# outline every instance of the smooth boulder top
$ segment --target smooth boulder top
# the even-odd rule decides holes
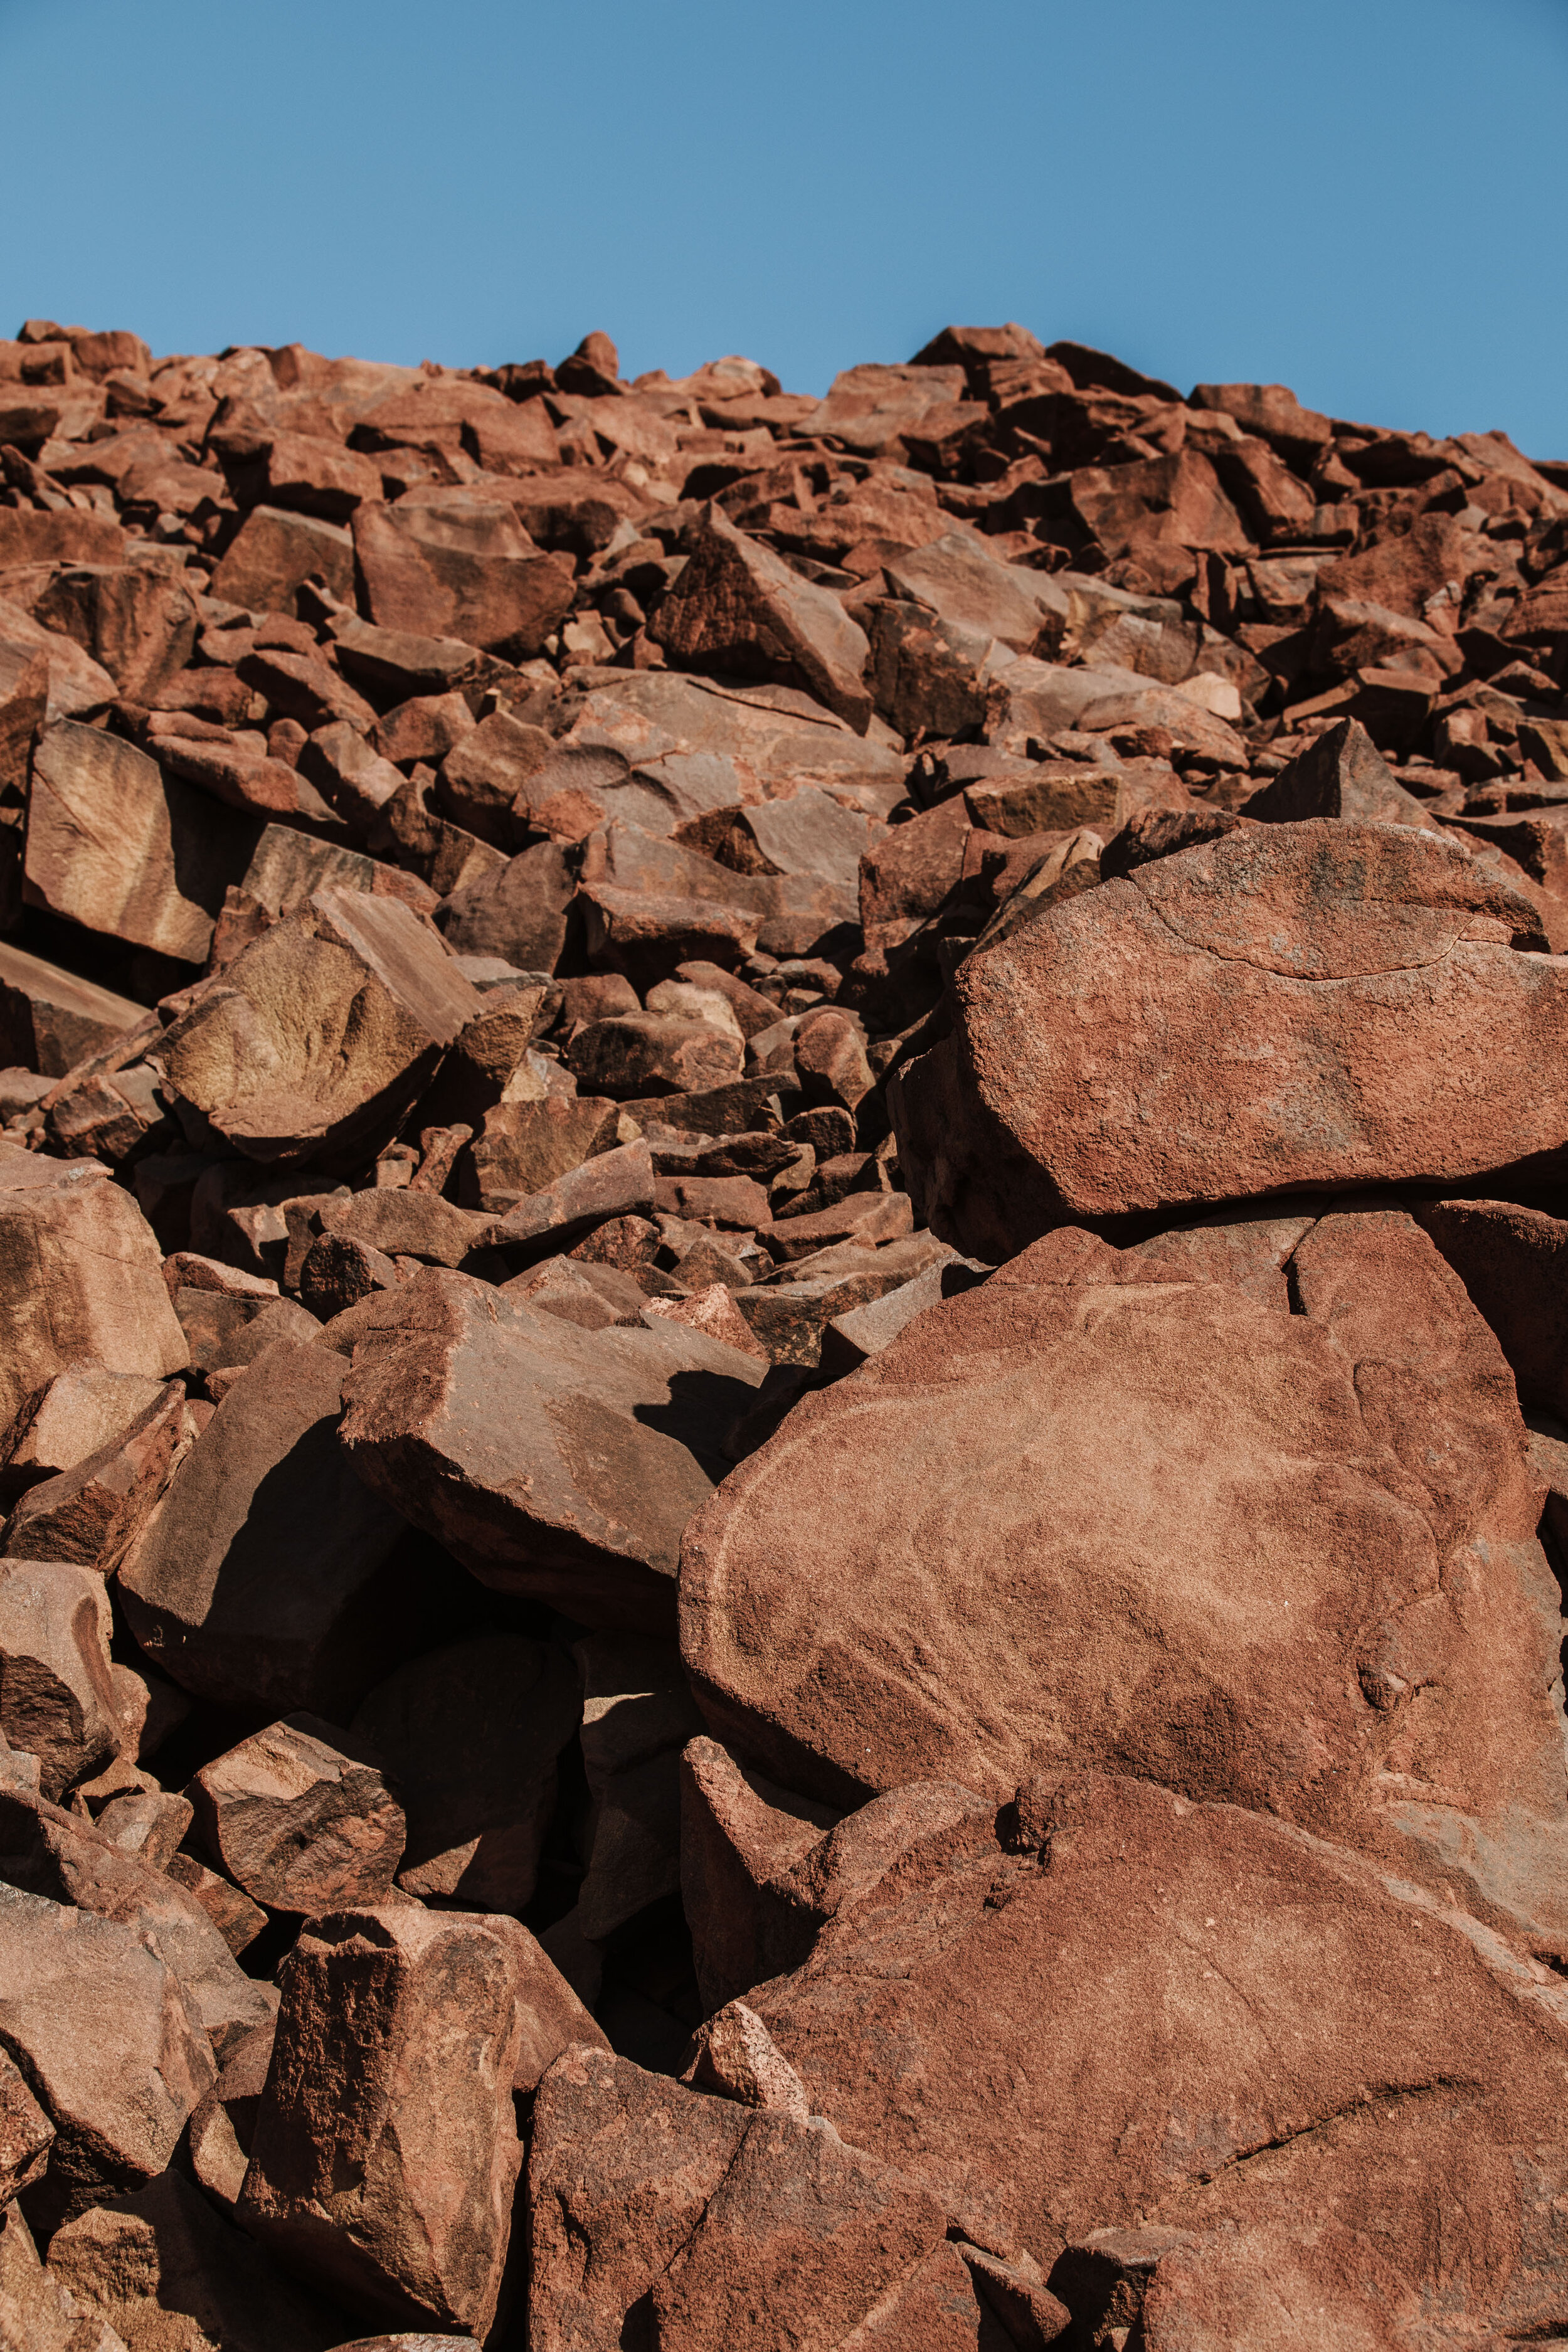
[[[687,1530],[681,1573],[681,1649],[711,1731],[785,1786],[841,1807],[913,1779],[952,1779],[1001,1798],[1030,1771],[1093,1763],[1280,1815],[1448,1881],[1557,1948],[1568,1934],[1568,1835],[1556,1588],[1534,1536],[1539,1507],[1512,1381],[1495,1339],[1426,1236],[1400,1212],[1322,1219],[1298,1241],[1289,1265],[1295,1313],[1259,1304],[1228,1282],[1068,1233],[1051,1236],[976,1288],[921,1314],[858,1371],[798,1403],[776,1434],[731,1475]]]
[[[1411,827],[1316,820],[1243,829],[1152,863],[1046,911],[963,966],[954,982],[955,1031],[892,1084],[889,1099],[916,1208],[942,1236],[976,1254],[1001,1260],[1056,1223],[1265,1195],[1294,1187],[1463,1179],[1503,1167],[1559,1165],[1568,1133],[1568,973],[1543,949],[1535,913],[1521,895],[1452,842]]]

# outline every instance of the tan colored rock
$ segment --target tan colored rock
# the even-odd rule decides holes
[[[30,902],[111,937],[197,964],[206,960],[226,889],[243,877],[260,827],[252,818],[217,809],[205,793],[162,772],[156,762],[122,738],[65,720],[44,734],[34,758],[25,864],[25,894]]]
[[[161,1053],[171,1084],[248,1158],[277,1163],[335,1154],[363,1158],[388,1138],[438,1065],[441,1050],[480,1009],[480,1000],[431,930],[400,902],[326,888],[260,937],[219,974],[203,983],[163,1042]]]
[[[9,1423],[24,1402],[58,1373],[78,1365],[97,1364],[112,1372],[163,1378],[184,1367],[188,1353],[162,1279],[157,1242],[130,1193],[89,1170],[79,1180],[54,1181],[54,1168],[34,1156],[34,1183],[0,1188],[0,1294],[5,1307],[6,1343],[0,1367],[0,1410]]]
[[[204,1766],[190,1785],[199,1838],[230,1877],[258,1904],[310,1916],[379,1902],[388,1895],[405,1842],[405,1817],[371,1748],[347,1731],[302,1713],[282,1719]]]
[[[288,2267],[358,2311],[397,2326],[468,2326],[482,2340],[493,2315],[507,2251],[520,2156],[511,2086],[522,2034],[519,1960],[510,1935],[480,1916],[408,1906],[339,1913],[302,1933],[285,1969],[278,2034],[237,2215],[244,2228]]]
[[[0,1727],[11,1746],[38,1756],[43,1793],[53,1801],[119,1753],[122,1738],[110,1667],[110,1609],[102,1581],[89,1571],[64,1562],[0,1561]]]
[[[503,1215],[521,1199],[542,1192],[593,1157],[617,1148],[619,1117],[616,1104],[600,1097],[553,1097],[536,1101],[505,1100],[485,1114],[483,1130],[470,1149],[479,1206],[491,1214]]]
[[[406,1664],[368,1695],[353,1717],[353,1733],[378,1755],[407,1812],[407,1841],[396,1883],[410,1895],[454,1899],[477,1908],[519,1913],[534,1893],[540,1854],[557,1794],[556,1758],[577,1728],[580,1705],[577,1679],[568,1657],[553,1645],[495,1633],[454,1644]]]

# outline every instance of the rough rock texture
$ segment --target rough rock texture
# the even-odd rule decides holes
[[[1568,2152],[1557,2110],[1568,2014],[1553,1979],[1458,1910],[1286,1826],[1230,1807],[1198,1806],[1135,1779],[1073,1775],[1021,1791],[1012,1844],[885,1881],[827,1927],[806,1965],[752,1996],[775,2042],[846,2137],[916,2174],[982,2246],[1024,2249],[1078,2302],[1062,2244],[1094,2231],[1163,2224],[1205,2255],[1194,2273],[1238,2285],[1270,2271],[1297,2295],[1326,2293],[1343,2329],[1319,2340],[1378,2343],[1384,2307],[1408,2325],[1437,2292],[1471,2329],[1525,2333],[1561,2305],[1564,2253],[1550,2215]],[[1454,2266],[1437,2219],[1460,2180],[1478,2261]]]
[[[524,2022],[518,2000],[520,1965],[510,1937],[480,1916],[407,1908],[344,1911],[313,1922],[296,1944],[286,1972],[281,2014],[237,2217],[263,2245],[306,2278],[396,2325],[469,2326],[482,2337],[493,2315],[510,2236],[511,2199],[521,2159],[510,2093]]]
[[[1023,325],[954,327],[805,396],[739,355],[630,381],[601,331],[559,360],[411,369],[281,345],[160,358],[138,336],[32,318],[0,343],[0,2352],[1458,2352],[1562,2336],[1568,1790],[1563,1675],[1567,1559],[1568,466],[1480,431],[1437,438],[1319,415],[1279,383],[1173,383]]]
[[[1050,910],[965,967],[957,982],[955,1034],[910,1069],[894,1094],[903,1163],[926,1221],[963,1247],[996,1258],[1058,1222],[1318,1187],[1403,1180],[1450,1181],[1528,1164],[1555,1171],[1568,1139],[1568,1097],[1553,1075],[1564,1066],[1568,995],[1525,901],[1446,841],[1405,829],[1319,821],[1239,833],[1158,861]]]
[[[1029,1771],[1096,1758],[1203,1797],[1240,1801],[1393,1854],[1403,1842],[1549,1938],[1568,1934],[1568,1824],[1555,1590],[1533,1536],[1539,1507],[1510,1380],[1492,1337],[1426,1236],[1397,1211],[1324,1218],[1299,1242],[1290,1265],[1301,1312],[1282,1317],[1224,1281],[1186,1281],[1160,1262],[1064,1234],[1039,1244],[977,1290],[926,1312],[851,1377],[798,1408],[688,1529],[682,1572],[682,1647],[710,1724],[779,1779],[840,1804],[911,1779],[952,1778],[1003,1794]],[[939,1472],[931,1455],[933,1422],[947,1433]]]
[[[0,1367],[0,1407],[10,1419],[23,1401],[57,1373],[79,1363],[95,1362],[112,1371],[162,1377],[182,1369],[189,1353],[161,1277],[156,1240],[132,1199],[118,1186],[90,1179],[0,1188],[0,1293],[6,1304],[7,1343]]]

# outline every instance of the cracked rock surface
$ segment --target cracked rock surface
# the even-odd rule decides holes
[[[627,382],[603,332],[560,361],[412,370],[286,347],[159,359],[134,335],[30,320],[0,352],[0,2352],[1468,2352],[1568,2336],[1568,467],[1481,431],[1438,440],[1319,415],[1281,385],[1171,383],[1019,326],[945,329],[906,363],[849,366],[819,399],[737,356]]]

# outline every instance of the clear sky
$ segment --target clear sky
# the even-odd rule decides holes
[[[564,354],[590,327],[615,336],[626,373],[743,351],[805,392],[858,360],[903,360],[942,323],[1021,320],[1043,338],[1089,341],[1172,381],[1273,379],[1336,415],[1437,432],[1502,427],[1532,454],[1568,459],[1568,0],[794,0],[785,7],[675,0],[0,0],[0,332],[29,315],[140,331],[159,352],[297,340],[327,352],[468,365]]]

